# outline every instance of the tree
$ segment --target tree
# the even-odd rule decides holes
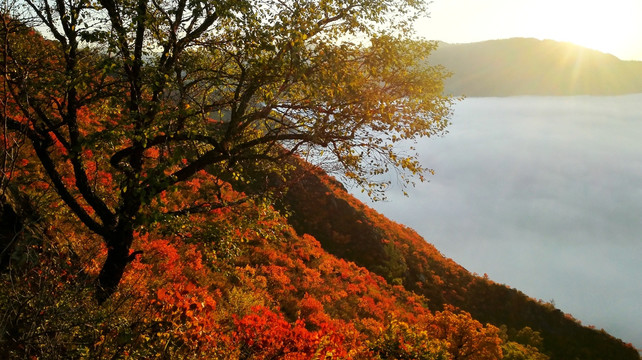
[[[454,308],[447,305],[445,310],[440,312],[435,313],[433,329],[432,333],[434,337],[447,341],[448,345],[448,350],[454,360],[474,359],[479,360],[493,360],[502,358],[502,353],[500,333],[498,328],[489,324],[483,325],[466,312],[455,312]]]
[[[13,171],[17,164],[19,157],[20,149],[24,143],[24,136],[10,131],[8,127],[8,104],[10,100],[6,82],[2,82],[3,91],[0,100],[0,106],[2,110],[0,125],[1,129],[0,136],[0,201],[6,200],[6,194],[9,183],[13,175]],[[6,49],[8,42],[8,34],[14,30],[20,24],[13,19],[3,16],[1,20],[2,36],[0,40],[3,44],[2,49]],[[0,53],[1,60],[0,61],[4,66],[3,73],[8,73],[7,58],[8,54],[5,50]]]
[[[230,205],[220,196],[219,179],[240,179],[248,169],[278,168],[284,158],[295,154],[321,161],[330,157],[343,169],[343,173],[375,195],[386,186],[371,177],[393,168],[401,171],[403,181],[411,181],[404,174],[422,175],[427,170],[420,165],[415,153],[403,154],[392,145],[400,140],[441,134],[447,126],[452,99],[441,95],[444,71],[423,61],[436,44],[408,39],[413,20],[427,9],[424,2],[412,0],[316,0],[312,1],[204,0],[18,0],[2,16],[20,20],[22,26],[2,29],[7,40],[3,45],[2,83],[11,101],[4,104],[7,128],[26,136],[51,185],[69,209],[87,228],[102,237],[109,252],[97,280],[97,300],[103,302],[115,291],[125,269],[137,252],[131,253],[135,233],[158,209],[164,191],[190,191],[183,184],[196,176],[209,175],[208,196],[168,213],[179,214]]]

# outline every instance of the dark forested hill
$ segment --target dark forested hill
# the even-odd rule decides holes
[[[437,249],[422,238],[413,230],[390,220],[372,210],[348,194],[341,185],[318,170],[313,170],[302,177],[286,194],[282,206],[290,211],[289,223],[299,232],[313,235],[327,251],[341,258],[352,261],[385,278],[389,283],[401,284],[407,289],[426,296],[433,311],[450,306],[455,306],[469,312],[477,319],[508,329],[508,334],[515,334],[521,329],[528,327],[540,333],[543,338],[543,350],[554,360],[583,359],[639,359],[638,353],[630,346],[604,332],[584,327],[570,316],[563,313],[550,304],[537,301],[518,291],[472,274],[452,260],[441,255]]]
[[[526,38],[514,38],[464,44],[452,44],[442,43],[429,59],[430,63],[443,65],[454,74],[446,83],[446,93],[473,97],[492,96],[536,95],[613,95],[642,92],[642,61],[623,61],[614,56],[567,43]]]

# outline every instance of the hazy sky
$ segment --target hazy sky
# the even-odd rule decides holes
[[[430,6],[431,18],[419,21],[417,28],[419,34],[429,39],[457,43],[463,43],[515,37],[530,37],[566,41],[612,54],[624,60],[642,60],[642,0],[480,0],[434,0]]]
[[[642,280],[642,141],[642,94],[616,97],[544,97],[470,98],[456,105],[450,133],[442,138],[422,140],[417,147],[424,165],[435,169],[436,174],[409,191],[410,197],[404,198],[397,189],[389,191],[390,202],[366,202],[392,219],[413,228],[440,251],[472,272],[489,275],[492,280],[514,287],[537,299],[554,300],[557,307],[589,325],[601,328],[642,349]]]

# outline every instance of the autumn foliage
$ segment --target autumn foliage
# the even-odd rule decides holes
[[[412,21],[427,9],[425,3],[411,0],[368,1],[336,0],[295,1],[259,0],[217,1],[24,0],[8,1],[0,10],[0,72],[3,142],[2,186],[15,169],[18,147],[30,148],[29,160],[40,165],[39,177],[57,194],[62,204],[89,230],[102,237],[108,251],[96,281],[96,299],[103,303],[115,292],[132,257],[131,252],[137,231],[161,217],[205,211],[232,205],[221,196],[224,183],[250,181],[269,172],[287,173],[287,159],[294,156],[314,157],[320,162],[332,161],[346,176],[374,195],[386,189],[374,176],[395,169],[405,184],[427,172],[414,152],[398,151],[395,142],[442,134],[450,119],[452,98],[442,95],[444,69],[422,61],[437,45],[411,36]],[[167,192],[182,192],[185,200],[168,207],[163,202]],[[208,174],[215,178],[200,184],[197,195],[189,192]]]
[[[1,355],[9,359],[35,358],[266,359],[502,359],[546,360],[545,346],[537,331],[505,329],[478,321],[469,313],[443,303],[444,299],[464,299],[471,286],[450,287],[453,281],[482,282],[450,260],[444,259],[410,229],[390,222],[345,194],[336,181],[323,176],[316,190],[328,191],[327,197],[313,195],[316,201],[327,201],[303,212],[291,198],[289,211],[278,212],[269,201],[256,199],[233,188],[240,188],[202,171],[183,184],[183,190],[163,192],[154,205],[170,213],[203,200],[202,193],[213,186],[230,206],[200,211],[151,216],[135,235],[130,261],[117,292],[101,306],[93,299],[93,284],[107,253],[104,243],[66,210],[57,194],[40,179],[41,169],[26,150],[22,149],[23,162],[6,191],[2,221],[13,225],[2,229],[2,239],[15,239],[10,258],[0,273]],[[307,214],[308,224],[326,229],[343,243],[345,258],[363,252],[343,226],[359,229],[363,241],[370,241],[369,250],[360,261],[374,259],[376,272],[329,253],[315,237],[294,229],[292,222],[300,229],[300,215]],[[339,204],[368,215],[355,222],[343,224]],[[421,273],[409,275],[408,269],[423,269]],[[255,185],[244,181],[246,191]],[[302,185],[310,185],[309,180],[299,180]]]
[[[115,296],[101,307],[92,298],[92,282],[106,253],[100,241],[70,217],[54,212],[34,220],[20,235],[20,246],[14,250],[10,266],[3,270],[0,303],[3,314],[2,356],[8,358],[90,358],[301,359],[393,359],[497,359],[501,358],[500,341],[497,328],[480,324],[468,315],[452,309],[432,314],[425,305],[427,299],[386,283],[384,279],[362,268],[328,254],[312,236],[296,234],[281,215],[269,206],[247,201],[237,206],[153,223],[137,235],[135,260],[131,263]],[[32,197],[38,196],[35,187],[24,189]],[[229,190],[227,197],[245,196]]]
[[[0,182],[0,359],[389,359],[500,360],[507,349],[513,358],[545,359],[541,343],[520,343],[511,331],[477,320],[470,313],[444,303],[464,304],[474,284],[487,284],[440,255],[413,231],[383,218],[341,191],[337,182],[321,174],[311,183],[297,175],[310,170],[303,157],[331,154],[345,175],[375,195],[386,184],[369,180],[391,168],[420,176],[425,170],[414,155],[397,154],[393,142],[441,134],[449,121],[451,98],[441,96],[443,68],[416,66],[435,44],[409,41],[372,25],[389,24],[400,34],[425,6],[417,1],[320,1],[311,3],[244,1],[224,3],[205,1],[67,1],[27,0],[20,14],[48,29],[49,38],[7,13],[2,13],[2,171]],[[347,33],[370,38],[368,45],[344,41]],[[366,216],[340,218],[346,208]],[[290,196],[300,189],[314,200]],[[537,331],[526,332],[529,339],[537,339]]]
[[[494,282],[486,276],[472,274],[451,259],[445,257],[433,246],[411,229],[388,219],[351,196],[341,184],[317,167],[301,166],[295,177],[297,181],[288,189],[278,207],[290,211],[288,221],[298,232],[313,234],[327,251],[343,259],[352,261],[383,277],[390,284],[401,284],[405,288],[423,296],[427,299],[426,306],[436,313],[454,306],[471,314],[472,318],[484,323],[488,322],[503,329],[501,333],[503,355],[510,359],[570,359],[580,354],[583,359],[608,359],[613,357],[636,360],[640,357],[632,346],[601,331],[582,326],[579,322],[548,303],[531,298],[519,291]],[[524,341],[535,337],[538,341]],[[536,336],[518,336],[525,333]]]

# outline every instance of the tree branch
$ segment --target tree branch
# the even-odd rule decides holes
[[[180,210],[163,213],[164,215],[173,216],[179,216],[191,214],[201,213],[205,213],[214,210],[237,205],[247,202],[250,198],[246,196],[240,199],[234,201],[224,202],[214,203],[216,204],[208,203],[196,205],[186,208]]]
[[[229,159],[229,156],[220,154],[217,150],[210,150],[183,168],[175,172],[167,177],[168,181],[157,187],[152,188],[147,181],[146,184],[146,188],[147,190],[146,195],[150,196],[154,196],[177,183],[188,179],[199,171],[210,165]]]
[[[69,191],[65,185],[60,174],[57,170],[54,163],[49,154],[46,143],[42,143],[40,139],[30,139],[32,143],[37,155],[47,174],[51,180],[57,192],[61,198],[86,226],[92,231],[102,236],[106,233],[106,229],[105,224],[101,224],[95,221],[83,208]]]

